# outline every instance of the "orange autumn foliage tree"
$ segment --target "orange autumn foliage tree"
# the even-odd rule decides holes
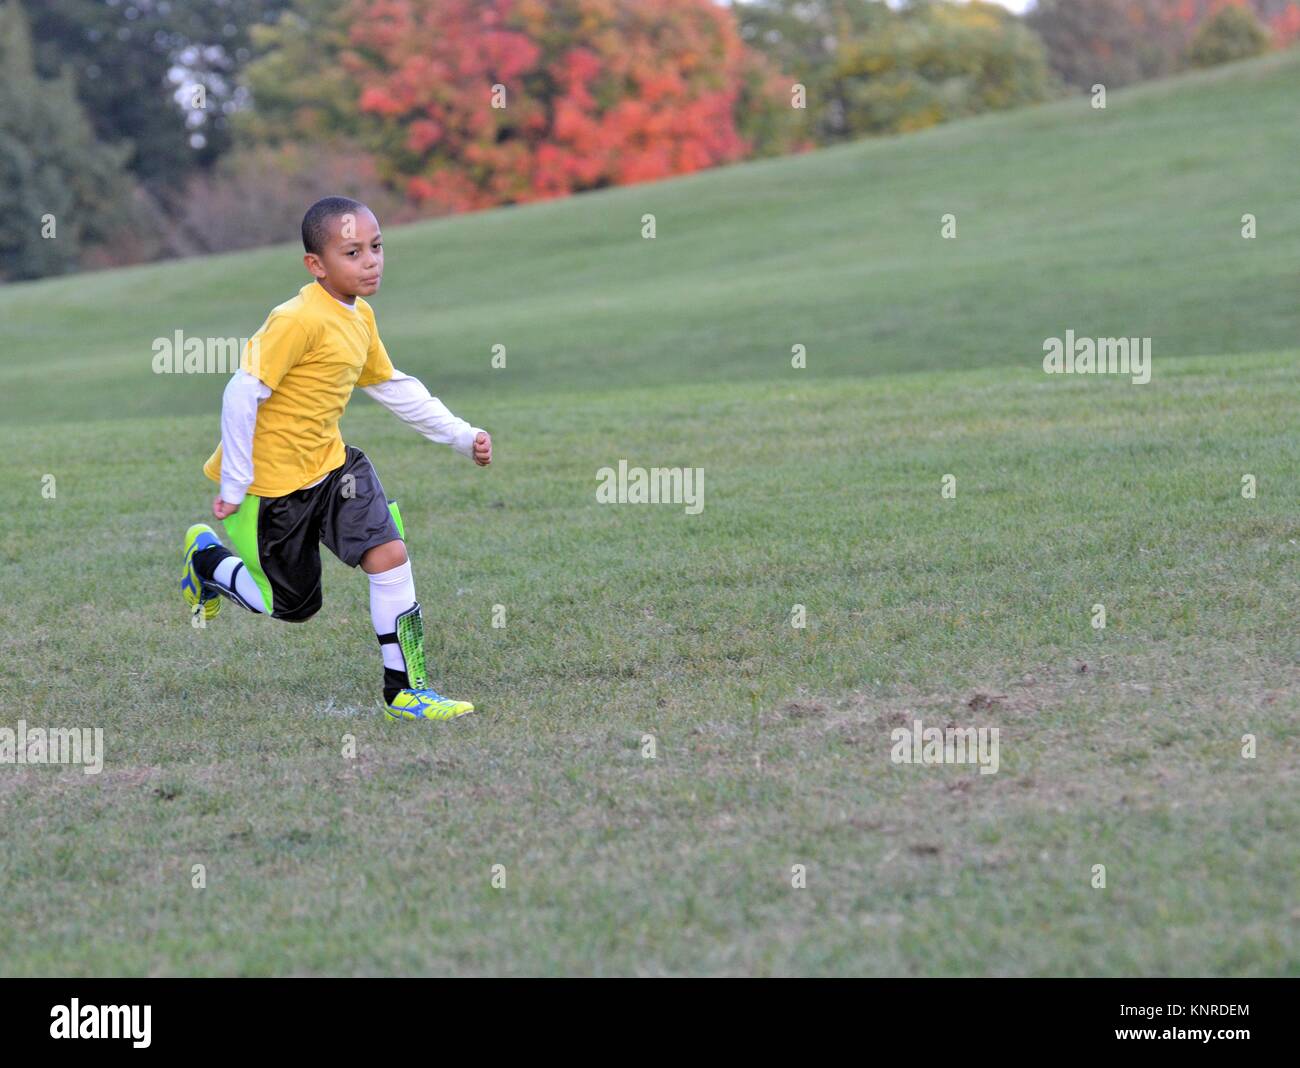
[[[773,152],[791,148],[794,128],[778,114],[790,112],[790,85],[741,41],[732,12],[707,0],[352,0],[346,10],[348,46],[339,59],[360,90],[359,112],[373,121],[371,140],[383,171],[428,212],[452,212],[558,196],[586,189],[657,179],[738,160],[759,150]],[[763,131],[764,145],[747,135],[746,124]]]

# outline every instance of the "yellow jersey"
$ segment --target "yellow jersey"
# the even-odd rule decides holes
[[[315,281],[304,286],[296,297],[274,308],[261,328],[250,338],[241,358],[241,369],[259,379],[272,393],[259,407],[252,442],[253,480],[247,491],[262,497],[281,497],[311,484],[343,464],[346,450],[337,425],[355,386],[373,386],[391,379],[395,371],[378,333],[373,309],[359,296],[353,308],[345,307]],[[207,478],[221,482],[222,449],[220,443],[202,468]]]

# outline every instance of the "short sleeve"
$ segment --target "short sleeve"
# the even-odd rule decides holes
[[[276,389],[284,377],[301,359],[308,347],[307,330],[291,315],[273,313],[252,338],[245,348],[241,363],[241,369],[257,378],[272,390]]]
[[[394,368],[379,334],[373,311],[367,306],[366,311],[371,331],[371,341],[368,349],[366,362],[358,379],[356,385],[363,388],[380,384],[391,379],[394,373]]]

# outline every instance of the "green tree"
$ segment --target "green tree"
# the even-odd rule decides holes
[[[1222,9],[1203,22],[1196,32],[1188,51],[1188,62],[1197,67],[1208,67],[1256,56],[1268,50],[1270,43],[1270,33],[1249,9],[1232,6]]]
[[[237,76],[252,55],[250,36],[256,27],[275,18],[289,0],[42,0],[29,8],[36,49],[36,70],[46,78],[72,68],[78,96],[101,142],[130,145],[129,169],[155,193],[163,195],[176,192],[192,169],[210,164],[230,147],[230,119],[244,101]],[[190,85],[202,85],[206,98],[202,109],[187,108],[177,95]]]
[[[307,140],[316,141],[352,140],[363,134],[363,124],[358,105],[361,89],[341,59],[349,47],[349,27],[352,20],[349,5],[335,0],[295,0],[274,23],[257,27],[250,37],[255,56],[244,70],[243,79],[256,105],[237,116],[236,129],[241,138],[253,143],[276,145]]]
[[[923,3],[902,11],[881,31],[842,46],[834,69],[845,102],[845,122],[849,136],[904,132],[987,111],[1000,110],[1042,101],[1050,95],[1051,85],[1045,53],[1039,40],[1017,19],[998,6],[976,1],[969,4]]]
[[[9,279],[31,278],[73,270],[87,244],[105,240],[125,225],[129,214],[129,185],[122,168],[126,151],[97,143],[90,123],[78,103],[70,72],[48,81],[36,75],[29,23],[17,0],[0,5],[0,220],[0,274]]]
[[[737,5],[744,40],[770,57],[808,89],[809,132],[819,144],[870,134],[909,131],[961,116],[1041,101],[1052,93],[1052,82],[1041,43],[1019,20],[995,5],[915,2],[898,11],[879,0],[760,0],[752,5]]]
[[[835,72],[842,49],[888,29],[898,18],[881,0],[756,0],[751,4],[735,4],[743,41],[770,57],[780,69],[806,88],[807,132],[815,143],[829,143],[849,136],[847,87]]]

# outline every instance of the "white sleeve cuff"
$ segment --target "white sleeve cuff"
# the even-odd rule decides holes
[[[227,483],[223,481],[220,487],[220,496],[221,500],[228,504],[234,505],[241,504],[247,493],[247,485],[240,485]]]
[[[453,444],[453,448],[459,453],[469,458],[473,458],[474,444],[477,434],[483,432],[480,428],[470,426],[457,441]]]

